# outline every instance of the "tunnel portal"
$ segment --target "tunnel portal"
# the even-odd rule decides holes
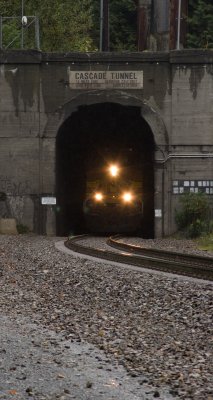
[[[56,227],[57,235],[62,236],[73,234],[87,233],[87,228],[83,211],[83,206],[86,194],[87,176],[88,169],[95,168],[101,160],[106,163],[115,156],[119,157],[119,153],[124,149],[129,149],[137,154],[137,167],[141,177],[142,185],[143,216],[140,228],[138,233],[146,237],[153,237],[154,233],[154,169],[153,165],[154,141],[152,132],[148,124],[141,116],[141,111],[139,107],[125,106],[114,103],[103,103],[86,106],[81,106],[63,123],[58,132],[56,140],[56,183],[57,207]]]

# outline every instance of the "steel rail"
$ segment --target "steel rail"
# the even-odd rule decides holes
[[[131,265],[139,267],[144,268],[167,272],[180,275],[184,275],[201,279],[213,280],[213,267],[207,266],[202,266],[191,264],[187,262],[179,261],[174,261],[174,259],[159,258],[159,256],[153,255],[150,248],[149,254],[143,255],[136,255],[132,253],[132,250],[126,254],[104,250],[97,249],[78,243],[89,236],[87,235],[82,235],[70,238],[65,242],[65,246],[75,252],[110,261],[115,262]],[[128,251],[127,249],[124,251]]]
[[[118,241],[125,238],[121,235],[116,235],[109,238],[108,237],[107,244],[110,246],[118,250],[141,255],[146,256],[150,255],[158,258],[159,259],[165,259],[177,261],[186,264],[193,264],[193,266],[200,266],[213,268],[213,257],[209,257],[198,255],[182,253],[174,251],[170,251],[162,249],[150,248],[126,243]]]

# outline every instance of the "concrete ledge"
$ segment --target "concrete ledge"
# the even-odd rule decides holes
[[[170,63],[173,64],[212,64],[213,62],[213,51],[209,49],[186,49],[184,50],[174,50],[170,52]]]
[[[18,234],[16,224],[16,220],[13,218],[0,218],[0,234],[9,234],[7,235],[14,234]]]
[[[35,50],[31,49],[33,50],[0,50],[0,64],[40,64],[42,59],[42,54],[39,50]]]
[[[145,63],[166,62],[170,64],[213,64],[213,49],[189,49],[166,51],[162,51],[154,52],[150,51],[136,52],[93,52],[89,53],[83,52],[42,52],[38,50],[0,50],[0,64],[39,64],[49,62],[75,62],[79,67],[80,64],[97,63],[105,63],[109,62],[114,63]]]

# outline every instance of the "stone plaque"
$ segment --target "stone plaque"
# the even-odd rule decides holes
[[[97,90],[98,89],[104,90],[111,89],[143,89],[143,71],[96,71],[95,70],[89,71],[72,71],[69,67],[68,71],[69,83],[70,88],[78,90],[81,89],[87,90],[93,89]]]

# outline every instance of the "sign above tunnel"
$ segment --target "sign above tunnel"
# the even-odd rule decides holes
[[[69,84],[70,88],[78,90],[85,89],[83,90],[92,89],[99,89],[103,90],[112,89],[143,89],[143,71],[102,71],[98,70],[80,71],[73,71],[68,68]]]

